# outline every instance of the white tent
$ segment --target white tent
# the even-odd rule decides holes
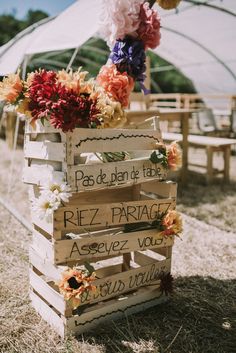
[[[236,88],[236,0],[210,0],[206,1],[190,0],[183,0],[177,10],[165,11],[158,8],[162,19],[162,38],[161,45],[154,51],[182,71],[185,75],[191,79],[198,90],[205,93],[217,92],[235,94]],[[78,48],[90,38],[99,32],[99,19],[101,4],[101,0],[78,0],[54,19],[44,23],[34,29],[19,36],[12,45],[0,48],[0,76],[15,71],[24,58],[26,63],[30,56],[42,52],[62,50],[72,48]]]
[[[161,45],[155,51],[159,55],[171,62],[193,81],[198,91],[220,93],[224,92],[232,93],[236,92],[236,0],[216,0],[206,2],[200,6],[193,5],[194,1],[183,1],[179,8],[179,12],[174,11],[166,12],[161,12],[163,28]]]

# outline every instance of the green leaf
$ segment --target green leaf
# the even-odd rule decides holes
[[[149,159],[152,163],[156,164],[160,162],[158,158],[158,156],[156,152],[157,151],[153,151]]]
[[[88,271],[88,275],[91,275],[94,271],[95,273],[95,270],[93,266],[88,262],[86,261],[84,264],[85,269]]]

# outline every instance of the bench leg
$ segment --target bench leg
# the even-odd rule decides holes
[[[207,156],[207,171],[206,175],[207,183],[208,183],[212,182],[213,178],[213,150],[212,146],[207,146],[206,150]]]
[[[224,149],[223,153],[224,159],[224,181],[227,183],[229,183],[230,179],[230,174],[229,176],[230,168],[230,158],[231,150],[231,146],[225,146]]]

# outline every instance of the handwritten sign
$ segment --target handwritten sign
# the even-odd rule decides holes
[[[87,230],[101,227],[105,228],[111,226],[142,222],[151,222],[156,220],[159,214],[175,208],[175,201],[172,197],[171,198],[163,199],[135,201],[116,203],[92,205],[83,205],[60,208],[54,212],[54,227],[58,230],[77,231],[86,229]]]
[[[98,236],[88,237],[77,239],[55,241],[54,245],[55,253],[55,261],[57,264],[69,261],[90,259],[91,262],[93,258],[99,258],[103,257],[116,256],[133,251],[143,250],[161,247],[164,247],[173,245],[174,237],[165,237],[156,229],[151,229],[142,231],[116,234],[110,234]]]
[[[171,266],[170,258],[162,261],[155,261],[153,258],[153,263],[148,265],[113,275],[97,280],[93,283],[97,288],[97,292],[84,292],[81,297],[81,305],[89,303],[93,303],[108,299],[128,292],[147,285],[154,284],[160,277],[164,273],[170,272],[170,264]]]
[[[161,181],[166,179],[167,175],[167,170],[160,164],[154,164],[147,158],[136,160],[130,160],[119,162],[102,163],[97,164],[72,166],[68,167],[68,182],[76,191],[96,189],[106,188],[119,186],[140,183],[150,180],[156,180]]]
[[[158,130],[144,129],[81,129],[75,129],[72,133],[67,136],[70,138],[69,149],[71,145],[71,153],[76,154],[84,152],[113,152],[124,151],[145,150],[149,150],[156,149],[164,144],[163,143],[160,132]]]

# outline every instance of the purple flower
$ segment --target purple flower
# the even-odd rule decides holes
[[[125,39],[121,40],[117,40],[113,49],[110,55],[110,58],[120,72],[125,72],[136,80],[140,82],[142,88],[145,77],[146,66],[145,64],[146,56],[143,41],[137,40],[130,37],[126,37]]]

